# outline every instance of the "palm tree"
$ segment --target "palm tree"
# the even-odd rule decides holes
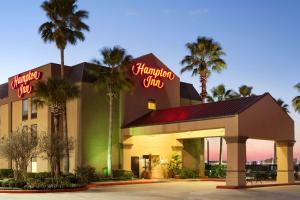
[[[64,51],[68,43],[75,46],[78,40],[84,41],[85,37],[82,31],[89,31],[89,26],[85,24],[82,20],[88,18],[88,12],[84,10],[77,10],[77,0],[49,0],[42,3],[41,7],[45,12],[49,20],[41,25],[39,28],[39,32],[44,42],[55,42],[56,46],[60,50],[61,62],[61,77],[64,78]],[[67,120],[66,112],[64,112],[63,115],[64,137],[67,141],[68,137]],[[69,173],[69,154],[64,159],[64,173]]]
[[[212,95],[208,95],[206,98],[208,102],[213,102],[226,100],[234,98],[238,96],[238,92],[237,94],[234,90],[226,90],[224,83],[219,85],[213,88],[212,89],[211,91]]]
[[[36,98],[34,101],[39,107],[48,106],[50,112],[53,119],[54,127],[54,135],[57,136],[59,135],[59,118],[65,111],[65,106],[67,101],[75,98],[79,96],[79,92],[78,87],[63,79],[51,78],[46,81],[40,81],[36,84],[34,93],[35,91]],[[60,161],[58,160],[56,164],[56,169],[52,168],[52,174],[54,170],[57,177],[60,173]]]
[[[77,40],[84,41],[85,37],[82,31],[83,30],[89,31],[89,26],[85,24],[82,20],[88,18],[88,12],[84,10],[80,10],[76,11],[77,7],[77,0],[51,0],[42,2],[41,8],[45,11],[49,21],[42,24],[39,28],[39,32],[44,42],[55,42],[57,47],[60,51],[61,59],[61,76],[64,77],[64,51],[68,43],[76,46]]]
[[[224,84],[221,84],[213,88],[212,89],[211,91],[212,95],[208,95],[206,98],[208,102],[214,102],[227,100],[231,99],[236,98],[239,94],[233,90],[230,89],[228,90],[227,91]],[[224,138],[220,137],[220,141],[219,158],[219,163],[220,167],[222,163],[222,153],[223,143],[223,139]]]
[[[189,54],[185,56],[181,62],[181,64],[185,66],[181,69],[181,73],[188,71],[192,71],[192,76],[200,76],[201,88],[200,100],[204,103],[207,95],[207,81],[209,76],[213,71],[220,72],[226,68],[226,63],[222,58],[225,54],[220,44],[214,41],[213,39],[205,37],[198,37],[196,41],[197,42],[187,43],[186,46],[189,52]]]
[[[295,111],[300,113],[300,96],[296,96],[292,101],[293,106],[295,110]],[[300,91],[300,83],[298,83],[298,84],[294,86],[297,90],[299,93]]]
[[[96,64],[100,66],[100,69],[96,70],[94,69],[92,73],[96,76],[97,80],[95,83],[98,90],[105,89],[108,97],[109,105],[109,118],[108,139],[107,164],[107,168],[108,176],[111,176],[112,168],[112,142],[113,108],[113,99],[118,97],[119,93],[124,90],[130,90],[133,85],[131,79],[127,76],[130,65],[132,58],[130,55],[127,55],[126,50],[117,46],[112,47],[114,48],[103,48],[100,52],[102,56],[102,61],[96,60],[92,61]]]
[[[252,92],[253,87],[245,85],[243,85],[239,87],[239,93],[241,97],[248,97],[254,95]]]
[[[287,105],[283,100],[279,98],[279,99],[276,100],[277,103],[282,109],[284,111],[287,113],[289,113],[288,107],[288,103]]]

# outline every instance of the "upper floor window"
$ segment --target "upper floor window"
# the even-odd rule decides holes
[[[35,102],[35,98],[32,98],[31,101],[31,119],[33,119],[37,118],[37,104]]]
[[[156,105],[156,101],[153,99],[149,99],[148,102],[148,109],[151,110],[156,110],[157,106]]]
[[[28,119],[28,99],[23,99],[22,102],[22,119],[23,121]]]

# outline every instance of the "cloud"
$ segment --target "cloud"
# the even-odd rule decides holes
[[[166,10],[162,10],[162,13],[166,15],[170,15],[176,13],[176,10],[174,9],[164,9]]]
[[[128,16],[138,16],[139,14],[139,13],[132,11],[126,11],[125,15]]]
[[[187,13],[190,15],[194,15],[192,16],[199,15],[204,15],[208,13],[209,12],[208,9],[195,9],[197,10],[192,10]]]

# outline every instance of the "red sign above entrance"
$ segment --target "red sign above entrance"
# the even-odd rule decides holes
[[[28,94],[32,93],[32,85],[30,85],[30,82],[33,81],[41,79],[42,75],[42,72],[36,71],[30,71],[25,74],[20,75],[16,75],[13,79],[11,83],[11,88],[15,90],[18,90],[18,97],[21,98],[26,94]]]
[[[175,78],[175,74],[173,72],[166,70],[162,68],[154,68],[146,66],[146,64],[144,63],[137,63],[133,65],[132,66],[132,71],[133,75],[137,76],[141,76],[144,77],[143,81],[143,85],[145,88],[154,87],[158,88],[160,89],[164,87],[164,83],[162,79],[164,78],[165,79],[172,80]]]

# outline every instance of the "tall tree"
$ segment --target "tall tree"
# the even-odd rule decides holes
[[[208,102],[215,102],[227,100],[235,98],[238,96],[239,96],[239,94],[233,90],[229,89],[229,90],[226,89],[224,84],[221,84],[211,89],[211,91],[212,95],[208,95],[206,98]],[[223,139],[224,138],[220,137],[220,141],[219,158],[219,165],[223,164],[222,163],[222,153],[223,143]]]
[[[297,96],[292,100],[292,104],[295,110],[295,111],[300,113],[300,96]],[[299,93],[300,91],[300,83],[299,83],[294,86]]]
[[[287,104],[280,98],[276,100],[277,103],[282,109],[284,111],[287,113],[289,113],[288,106],[288,104]]]
[[[252,92],[253,87],[245,85],[243,85],[239,87],[239,93],[241,97],[248,97],[254,95]]]
[[[187,43],[186,46],[189,52],[189,54],[185,56],[181,62],[181,64],[185,66],[181,69],[181,73],[188,71],[192,71],[192,76],[199,76],[201,84],[201,90],[200,99],[204,104],[207,93],[207,81],[209,76],[213,71],[220,72],[226,68],[226,63],[222,58],[225,54],[220,44],[214,41],[213,39],[205,37],[198,37],[196,41],[197,42]]]
[[[39,32],[44,42],[55,42],[56,46],[60,50],[61,60],[61,76],[64,77],[64,51],[68,43],[76,46],[77,40],[84,41],[85,37],[82,30],[89,31],[89,26],[85,24],[82,20],[88,18],[88,12],[84,10],[77,10],[77,0],[49,0],[42,3],[41,7],[45,12],[49,20],[41,25],[39,28]]]
[[[54,127],[54,133],[53,137],[59,137],[59,118],[65,111],[65,106],[67,101],[75,98],[79,96],[79,92],[78,87],[64,79],[56,78],[51,78],[46,81],[40,81],[36,84],[34,93],[35,91],[36,98],[34,101],[39,107],[48,106],[50,112],[53,119]],[[55,170],[56,177],[60,174],[60,160],[57,159],[56,168],[51,171]],[[68,139],[64,138],[64,139],[68,145]],[[57,149],[57,154],[60,154],[59,149]]]
[[[27,168],[29,163],[31,160],[31,158],[35,157],[37,153],[36,148],[38,144],[38,139],[36,135],[32,134],[31,130],[27,128],[18,128],[17,130],[12,133],[10,137],[6,138],[2,137],[2,140],[0,144],[0,156],[13,161],[15,165],[14,176],[15,180],[25,180],[27,172]]]
[[[234,98],[238,96],[238,93],[233,90],[229,89],[229,90],[226,89],[224,84],[221,84],[217,86],[213,88],[212,87],[211,94],[212,95],[208,95],[206,98],[208,102],[213,102],[226,100]]]
[[[119,96],[120,92],[126,90],[130,90],[133,85],[131,80],[128,75],[128,72],[132,58],[130,55],[127,55],[126,50],[117,46],[112,47],[114,48],[103,48],[100,52],[102,56],[102,60],[94,60],[93,62],[101,67],[92,71],[93,74],[96,76],[97,80],[95,83],[98,90],[106,89],[106,93],[108,97],[109,107],[109,118],[108,139],[107,160],[107,164],[108,176],[111,176],[112,168],[112,146],[113,112],[113,100]]]
[[[67,44],[76,45],[77,40],[84,41],[85,37],[82,31],[89,31],[89,26],[82,21],[88,18],[88,12],[84,10],[77,10],[77,0],[49,0],[42,3],[41,8],[45,11],[48,21],[42,24],[39,28],[39,32],[44,42],[55,42],[56,46],[60,50],[61,62],[61,77],[64,78],[64,52]],[[65,105],[65,111],[63,115],[64,139],[68,139],[67,119],[66,108],[66,103]],[[64,159],[64,172],[67,173],[69,172],[69,154]]]

